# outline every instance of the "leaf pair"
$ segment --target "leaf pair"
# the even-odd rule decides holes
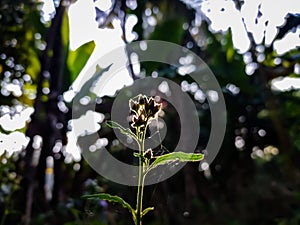
[[[171,162],[194,162],[203,160],[204,156],[203,154],[199,153],[188,153],[180,151],[178,152],[173,152],[156,157],[152,157],[156,159],[150,164],[145,173],[147,173],[153,169],[159,166],[167,164]],[[112,121],[109,121],[105,123],[110,127],[112,128],[119,129],[121,133],[126,135],[134,139],[138,142],[138,140],[135,134],[133,134],[129,128],[126,129],[116,122]]]

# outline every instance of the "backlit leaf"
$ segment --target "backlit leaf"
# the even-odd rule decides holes
[[[171,162],[192,162],[201,161],[204,157],[204,155],[200,153],[194,153],[176,152],[170,152],[172,153],[165,154],[158,157],[155,160],[149,167],[147,170],[147,172],[161,165],[163,165],[167,164]]]

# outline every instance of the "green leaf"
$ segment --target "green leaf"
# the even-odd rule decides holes
[[[154,207],[149,207],[145,209],[144,209],[142,213],[142,216],[146,215],[148,212],[154,210]]]
[[[155,168],[158,166],[166,164],[172,162],[192,162],[201,161],[204,157],[204,155],[200,153],[193,153],[177,152],[173,152],[171,153],[165,154],[158,157],[155,160],[149,167],[146,172],[146,173]]]
[[[93,51],[95,47],[95,45],[94,41],[91,41],[81,46],[74,51],[69,51],[68,55],[67,64],[71,74],[71,82],[73,82],[77,77],[81,70],[82,70]]]
[[[62,39],[63,45],[66,51],[69,47],[69,19],[68,15],[67,10],[64,10],[64,12],[61,28]]]
[[[129,203],[128,203],[122,198],[118,196],[114,196],[106,193],[102,193],[98,194],[86,195],[82,196],[82,198],[87,199],[98,199],[105,200],[111,202],[113,202],[121,204],[123,208],[128,209],[129,211],[132,215],[135,221],[136,215],[135,210],[133,209]]]
[[[138,142],[138,140],[135,134],[133,134],[131,130],[128,128],[126,129],[118,123],[113,121],[107,121],[106,123],[108,127],[115,129],[119,129],[121,133],[126,135],[132,138]]]

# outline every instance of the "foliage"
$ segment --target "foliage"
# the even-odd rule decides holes
[[[21,95],[17,93],[7,90],[7,85],[11,84],[11,83],[26,87],[28,89],[35,88],[35,84],[40,68],[40,64],[38,54],[39,50],[44,48],[43,36],[45,31],[44,27],[41,24],[39,18],[39,13],[37,9],[37,4],[33,1],[28,0],[28,1],[1,1],[0,12],[1,15],[0,20],[1,23],[0,30],[1,35],[0,40],[1,44],[0,51],[1,56],[0,59],[0,70],[2,83],[1,87],[3,99],[2,104],[12,105],[11,101],[15,98],[28,105],[32,105],[32,97],[30,96],[31,92],[24,91]]]

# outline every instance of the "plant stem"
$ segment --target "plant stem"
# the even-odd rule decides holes
[[[136,212],[136,225],[142,225],[142,216],[143,208],[142,204],[143,196],[144,182],[145,178],[144,169],[144,161],[142,155],[143,157],[144,151],[144,147],[145,135],[146,131],[142,133],[141,138],[139,141],[139,148],[141,156],[140,158],[139,156],[139,166],[138,185],[137,199]]]
[[[144,182],[143,167],[141,166],[139,166],[139,183],[137,197],[137,204],[136,208],[137,212],[136,218],[137,220],[136,225],[142,225],[142,205]],[[142,160],[143,159],[140,159],[140,163]]]

